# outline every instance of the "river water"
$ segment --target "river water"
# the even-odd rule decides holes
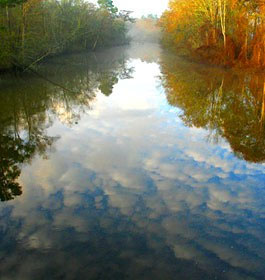
[[[265,163],[265,75],[240,73],[198,65],[164,52],[156,45],[133,45],[129,47],[119,47],[95,53],[71,55],[50,60],[38,70],[37,74],[26,74],[17,78],[1,77],[0,86],[0,279],[161,279],[201,279],[225,279],[238,280],[265,279]]]

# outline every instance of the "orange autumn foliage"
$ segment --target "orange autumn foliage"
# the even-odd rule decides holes
[[[190,54],[194,55],[215,64],[220,64],[232,66],[238,65],[265,68],[265,0],[196,0],[192,1],[186,0],[170,0],[168,10],[164,12],[160,20],[160,25],[163,31],[163,41],[164,45],[177,49],[181,49]]]

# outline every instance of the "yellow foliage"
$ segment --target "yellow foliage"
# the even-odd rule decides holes
[[[251,1],[243,0],[170,0],[168,10],[161,16],[160,25],[162,26],[164,37],[164,41],[175,46],[181,46],[189,49],[192,53],[197,52],[208,58],[212,62],[228,65],[233,65],[237,64],[246,66],[265,67],[265,0],[255,0]]]

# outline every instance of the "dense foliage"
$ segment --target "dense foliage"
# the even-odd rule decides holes
[[[171,0],[169,4],[169,8],[163,15],[161,19],[161,24],[164,36],[163,40],[164,44],[173,46],[180,49],[188,51],[190,53],[198,55],[204,59],[216,64],[235,65],[261,67],[265,67],[265,0],[197,0],[193,1],[185,0]]]
[[[97,48],[115,45],[127,43],[126,31],[126,21],[130,20],[127,12],[119,12],[111,0],[98,0],[98,7],[84,0],[63,0],[59,1],[53,0],[0,0],[0,36],[1,40],[0,49],[0,70],[16,67],[17,68],[28,66],[34,64],[51,55],[72,51],[87,50],[93,50]]]

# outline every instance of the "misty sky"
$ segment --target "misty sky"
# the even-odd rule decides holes
[[[168,0],[148,0],[150,1],[144,0],[113,0],[114,4],[121,10],[129,10],[134,11],[134,16],[137,17],[141,17],[139,16],[150,14],[150,13],[160,15],[167,8]],[[98,2],[95,0],[91,2]]]

